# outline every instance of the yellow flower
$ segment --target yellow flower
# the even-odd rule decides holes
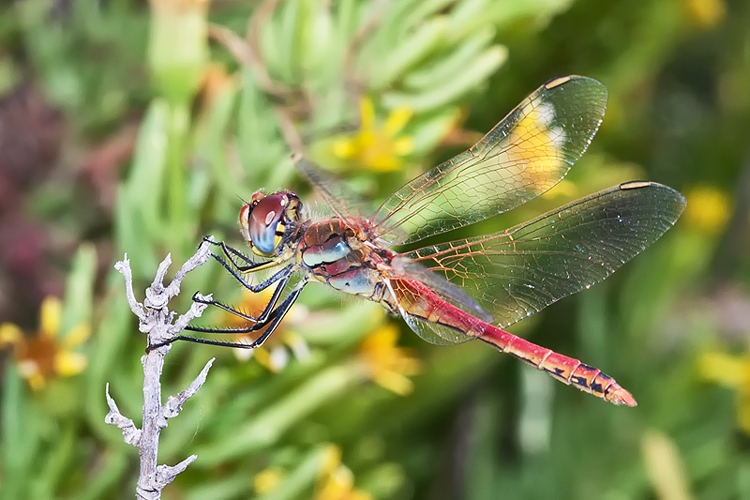
[[[360,359],[364,362],[369,378],[381,386],[399,395],[408,395],[413,389],[413,382],[407,377],[419,374],[421,367],[420,361],[412,355],[410,350],[396,346],[399,335],[399,328],[394,324],[389,322],[378,327],[366,336],[360,347]]]
[[[293,306],[281,322],[277,329],[266,341],[262,346],[255,349],[234,349],[235,356],[241,361],[246,361],[253,357],[263,366],[271,372],[278,373],[286,367],[290,359],[289,350],[297,360],[304,361],[310,357],[309,348],[305,340],[300,334],[292,329],[296,326],[301,326],[309,316],[309,311],[303,306],[298,304]],[[242,312],[257,317],[263,310],[270,300],[273,294],[273,288],[269,288],[259,293],[255,293],[245,290],[237,309]],[[231,327],[238,328],[248,326],[248,322],[235,315],[226,313],[226,322]],[[248,343],[256,339],[262,331],[237,336],[238,341]]]
[[[687,224],[700,232],[712,234],[720,232],[724,227],[730,215],[730,201],[727,195],[722,191],[714,187],[705,185],[700,185],[691,188],[686,191],[687,206],[683,217]]]
[[[724,18],[726,13],[726,8],[724,0],[684,0],[683,7],[689,19],[696,27],[704,29],[709,29],[714,27],[720,23]]]
[[[737,421],[741,430],[746,434],[750,436],[750,352],[737,356],[716,352],[709,352],[702,355],[699,361],[699,372],[704,379],[735,390],[737,394]]]
[[[39,332],[27,337],[18,326],[8,323],[0,324],[0,347],[13,346],[15,359],[20,375],[26,379],[33,390],[40,390],[45,386],[47,379],[56,376],[67,377],[75,375],[83,371],[87,365],[87,359],[83,354],[73,351],[76,347],[84,342],[90,335],[90,325],[80,325],[72,329],[64,335],[60,335],[61,304],[58,298],[48,296],[41,305]]]
[[[386,172],[398,170],[403,166],[403,158],[414,152],[414,142],[412,137],[400,134],[412,116],[412,111],[404,107],[398,107],[391,112],[381,127],[376,123],[375,108],[372,100],[366,96],[360,100],[360,124],[359,131],[349,137],[342,137],[335,140],[332,147],[333,153],[337,158],[354,163],[365,169],[377,172]]]
[[[314,496],[314,500],[371,500],[372,496],[365,492],[354,488],[354,476],[351,470],[341,463],[342,452],[340,448],[334,445],[330,445],[326,450],[319,476],[319,483]]]
[[[283,480],[285,475],[284,471],[276,467],[270,467],[258,473],[253,480],[253,488],[258,495],[263,495],[269,493],[277,487]]]

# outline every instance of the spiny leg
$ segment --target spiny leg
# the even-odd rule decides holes
[[[243,272],[247,272],[260,265],[266,263],[257,263],[252,259],[233,247],[223,242],[219,243],[217,243],[221,248],[226,257],[231,261],[234,266]],[[233,256],[239,259],[248,266],[240,266],[234,261]]]
[[[266,285],[258,291],[260,291],[271,285],[275,281],[279,281],[271,298],[258,317],[251,316],[221,302],[210,299],[208,300],[197,297],[197,294],[193,296],[193,301],[200,303],[217,307],[246,321],[254,323],[260,323],[264,322],[275,307],[284,289],[288,284],[291,278],[291,270],[283,275],[282,272],[276,273],[282,277],[273,276],[260,285]],[[231,329],[205,328],[188,325],[185,330],[208,333],[237,333]]]
[[[252,259],[233,247],[223,242],[218,242],[213,240],[208,237],[204,237],[203,240],[208,242],[213,245],[220,247],[227,260],[240,272],[245,273],[253,272],[269,268],[279,264],[278,260],[273,260],[260,262],[256,262]],[[212,253],[212,256],[226,267],[226,263],[219,255]],[[235,257],[245,263],[245,265],[238,264],[235,260]]]
[[[241,275],[242,270],[235,270],[222,258],[216,254],[212,254],[213,258],[219,262],[230,274],[234,278],[247,289],[254,293],[258,293],[264,290],[277,281],[286,279],[287,281],[294,269],[294,265],[290,264],[274,274],[260,284],[254,285],[247,282]]]
[[[192,331],[200,331],[204,333],[232,333],[237,334],[250,333],[268,327],[257,339],[250,343],[229,342],[179,335],[166,341],[148,347],[149,351],[172,343],[179,340],[202,344],[249,349],[253,349],[261,346],[278,327],[281,322],[299,296],[299,295],[308,281],[304,280],[297,284],[292,291],[272,312],[267,315],[266,321],[253,324],[245,328],[218,330],[199,330],[191,328]]]

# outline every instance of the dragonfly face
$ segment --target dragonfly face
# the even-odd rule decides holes
[[[539,87],[471,148],[405,184],[385,200],[377,211],[368,217],[357,216],[347,190],[302,156],[292,157],[297,166],[331,208],[336,216],[315,221],[302,219],[300,198],[290,192],[256,193],[240,212],[241,233],[255,255],[267,258],[261,263],[220,242],[224,257],[213,254],[234,277],[254,293],[275,285],[273,296],[263,313],[254,318],[214,301],[205,301],[242,317],[250,325],[239,329],[190,326],[186,329],[208,334],[262,332],[250,345],[183,336],[175,338],[210,344],[249,348],[257,347],[273,332],[307,283],[315,281],[382,304],[387,310],[402,317],[409,327],[425,340],[438,344],[451,344],[477,338],[545,372],[559,380],[615,404],[635,405],[635,401],[626,390],[598,369],[515,336],[504,329],[567,296],[591,288],[658,239],[679,217],[686,203],[680,193],[666,186],[646,181],[627,182],[573,202],[517,226],[482,235],[419,248],[399,254],[392,246],[411,244],[491,217],[526,203],[555,186],[588,147],[605,114],[607,90],[600,82],[579,75],[555,79]],[[241,274],[278,267],[282,268],[260,284],[249,284]]]
[[[239,218],[242,235],[256,255],[267,257],[272,257],[281,254],[285,243],[289,241],[290,237],[300,219],[301,203],[296,194],[288,191],[279,191],[269,195],[259,191],[252,195],[251,202],[243,206],[240,211]]]

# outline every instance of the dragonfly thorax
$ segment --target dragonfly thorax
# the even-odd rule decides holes
[[[289,243],[291,233],[295,231],[300,218],[300,214],[302,205],[297,195],[289,191],[279,191],[269,195],[259,191],[253,194],[251,201],[243,206],[239,215],[242,236],[255,254],[265,257],[270,257],[281,254],[285,245]]]

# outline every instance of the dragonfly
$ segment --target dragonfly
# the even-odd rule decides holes
[[[528,221],[497,232],[404,251],[395,250],[511,210],[547,192],[560,181],[588,147],[603,120],[607,98],[607,88],[597,80],[581,76],[567,76],[548,81],[519,104],[474,146],[410,181],[387,198],[373,214],[364,217],[351,208],[346,189],[315,164],[299,155],[292,155],[296,165],[330,207],[333,215],[312,219],[294,191],[256,192],[239,212],[240,231],[252,254],[248,255],[227,244],[207,239],[222,250],[211,255],[247,289],[256,293],[274,285],[272,296],[260,315],[245,314],[221,302],[196,296],[194,300],[218,307],[240,317],[248,325],[240,328],[212,328],[190,325],[187,330],[209,334],[259,334],[252,342],[234,342],[182,335],[170,339],[241,348],[257,348],[274,332],[305,286],[316,282],[380,304],[390,313],[400,316],[422,339],[435,344],[455,344],[476,338],[545,372],[560,381],[614,404],[636,406],[633,396],[608,375],[597,368],[514,335],[505,329],[564,297],[591,288],[662,236],[677,221],[686,204],[683,196],[672,188],[650,181],[630,181],[583,198]],[[249,283],[245,275],[271,269],[260,283]]]

